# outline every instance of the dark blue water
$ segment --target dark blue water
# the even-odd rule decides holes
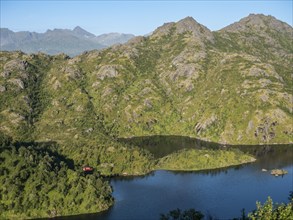
[[[115,180],[111,181],[114,190],[115,204],[111,210],[102,215],[103,219],[159,219],[160,213],[166,213],[173,209],[179,208],[183,209],[194,208],[201,211],[207,215],[207,212],[214,217],[222,219],[227,219],[235,217],[240,217],[240,212],[243,207],[248,211],[255,209],[255,202],[258,200],[262,202],[266,201],[267,197],[271,196],[275,202],[288,202],[287,198],[292,188],[292,181],[293,165],[280,167],[288,170],[289,174],[279,177],[274,177],[268,172],[262,172],[258,165],[252,164],[239,169],[232,168],[218,173],[177,173],[165,171],[157,171],[143,178],[135,178],[131,180]]]
[[[234,167],[230,168],[196,172],[185,172],[155,171],[148,175],[140,177],[132,177],[114,178],[110,181],[114,191],[115,203],[113,207],[107,211],[99,214],[84,215],[73,217],[69,217],[64,219],[100,219],[111,220],[130,219],[139,220],[144,219],[151,220],[160,218],[160,214],[165,214],[176,208],[185,209],[193,208],[200,211],[206,216],[211,216],[218,219],[229,219],[241,216],[241,210],[245,207],[246,213],[250,212],[256,208],[255,201],[265,202],[270,195],[274,202],[288,202],[289,192],[293,190],[293,150],[292,146],[275,147],[259,146],[255,150],[250,147],[249,151],[259,155],[257,161],[251,164]],[[269,171],[274,168],[285,169],[289,172],[287,175],[276,177],[271,175]],[[269,172],[261,172],[264,167]]]

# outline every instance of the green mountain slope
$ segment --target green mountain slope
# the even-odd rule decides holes
[[[126,44],[99,51],[89,52],[71,59],[65,55],[49,56],[43,54],[31,55],[1,52],[1,131],[19,140],[23,138],[42,141],[53,140],[62,143],[92,143],[98,135],[130,136],[164,134],[186,135],[217,142],[233,144],[285,143],[292,142],[292,72],[292,27],[269,16],[259,15],[251,15],[217,32],[212,32],[189,17],[175,23],[168,23],[158,28],[150,37],[137,37]]]
[[[212,32],[189,17],[176,23],[168,23],[159,28],[149,37],[144,38],[140,37],[125,45],[97,53],[91,53],[81,57],[95,64],[87,67],[91,80],[88,89],[96,104],[96,108],[105,115],[105,119],[109,124],[114,123],[119,136],[129,136],[163,134],[187,135],[211,141],[234,144],[287,143],[292,141],[292,86],[291,82],[292,52],[292,28],[285,24],[273,18],[260,15],[251,15],[245,20],[264,20],[264,25],[273,19],[274,26],[265,25],[270,34],[260,31],[253,26],[246,27],[242,21],[234,25],[243,27],[244,31],[229,31],[229,27],[218,32]],[[275,25],[280,28],[274,30]]]
[[[10,137],[15,141],[22,142],[55,142],[60,146],[59,151],[73,159],[79,161],[80,165],[87,164],[96,165],[98,160],[100,164],[106,163],[104,166],[105,174],[113,174],[125,172],[130,174],[143,173],[149,170],[146,166],[134,166],[129,162],[138,160],[147,164],[149,155],[141,150],[138,153],[137,149],[127,148],[115,141],[112,136],[113,126],[106,124],[103,113],[99,112],[94,106],[94,102],[86,89],[87,85],[87,76],[77,64],[79,58],[71,59],[65,55],[61,55],[53,57],[44,54],[32,55],[28,55],[21,53],[15,53],[3,52],[2,54],[6,61],[2,68],[1,86],[2,90],[1,99],[1,132]],[[112,153],[112,157],[100,157],[103,151],[103,155],[107,155],[107,152]],[[111,167],[107,166],[111,163]]]
[[[91,175],[86,175],[80,171],[73,170],[73,162],[67,159],[62,156],[40,146],[14,146],[10,147],[0,148],[0,157],[1,161],[0,168],[1,172],[0,179],[1,186],[0,191],[1,195],[0,202],[1,218],[8,219],[24,219],[41,217],[53,217],[61,215],[70,215],[102,211],[108,209],[113,203],[112,190],[108,183],[101,178],[96,172]]]

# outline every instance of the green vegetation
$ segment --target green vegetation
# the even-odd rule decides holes
[[[279,220],[286,220],[293,219],[293,208],[292,206],[293,202],[292,197],[290,203],[286,204],[277,204],[273,203],[273,200],[269,197],[268,199],[262,206],[260,202],[256,202],[257,209],[251,213],[248,214],[249,219],[254,220],[260,219]]]
[[[292,205],[293,201],[291,195],[290,198],[290,202],[287,204],[279,204],[273,203],[272,199],[269,196],[267,200],[262,206],[260,202],[256,202],[257,209],[247,215],[246,216],[245,211],[243,208],[242,213],[240,218],[233,218],[233,220],[288,220],[293,219],[293,209]],[[179,209],[168,211],[170,212],[166,214],[161,214],[160,219],[163,220],[199,220],[204,219],[205,216],[199,211],[197,211],[194,209],[188,209],[183,211]],[[218,219],[211,216],[208,216],[209,220]],[[292,191],[291,194],[292,195]]]
[[[112,192],[108,183],[104,181],[102,176],[123,175],[141,175],[156,169],[196,170],[203,169],[208,169],[233,165],[250,161],[252,157],[248,156],[236,151],[196,150],[181,151],[162,158],[156,159],[148,152],[135,147],[115,145],[93,149],[87,148],[79,148],[82,150],[77,152],[72,152],[72,155],[80,155],[80,157],[74,157],[74,160],[67,158],[58,152],[61,148],[55,143],[18,143],[12,144],[10,138],[1,133],[0,151],[1,173],[0,181],[1,187],[0,192],[1,196],[0,199],[1,217],[6,218],[16,218],[50,217],[62,215],[69,215],[85,213],[98,212],[106,209],[113,204]],[[84,164],[88,164],[94,168],[94,174],[86,175],[81,169]],[[86,160],[83,158],[89,158],[86,153],[92,153],[92,160]]]
[[[197,211],[194,209],[190,209],[182,211],[179,209],[175,209],[177,210],[172,210],[167,214],[161,214],[160,219],[161,220],[172,220],[170,219],[177,220],[200,220],[204,218],[204,216],[201,212]]]
[[[1,147],[0,158],[1,161],[0,166],[1,173],[0,178],[0,218],[23,218],[52,217],[62,215],[71,215],[85,213],[97,212],[108,209],[112,205],[114,200],[111,195],[112,191],[108,183],[96,172],[91,175],[85,175],[80,168],[74,169],[73,161],[67,159],[55,152],[42,146],[23,146],[13,146]]]
[[[64,54],[53,56],[40,53],[36,54],[25,54],[21,52],[0,51],[0,122],[1,172],[1,213],[6,216],[35,217],[39,216],[62,215],[101,211],[107,208],[113,203],[109,186],[99,175],[107,176],[118,175],[142,175],[156,169],[196,170],[235,165],[252,161],[251,156],[235,151],[184,150],[162,158],[156,158],[147,150],[118,142],[116,137],[163,135],[177,135],[193,137],[218,143],[243,144],[291,143],[293,138],[292,127],[292,90],[291,79],[292,27],[266,16],[255,16],[226,29],[216,32],[212,32],[189,17],[177,23],[167,24],[157,29],[151,36],[135,38],[130,42],[100,51],[91,51],[72,58]],[[85,165],[93,166],[96,171],[93,176],[85,176],[78,170]],[[251,19],[262,26],[262,30],[254,30],[257,25],[247,26]],[[14,187],[11,193],[6,189],[10,185]]]
[[[251,156],[247,155],[240,151],[236,150],[231,151],[225,150],[204,150],[191,149],[187,150],[182,150],[159,159],[157,166],[158,169],[171,170],[181,170],[185,171],[192,170],[196,170],[213,169],[222,167],[226,167],[236,165],[247,163],[255,161],[255,159]]]

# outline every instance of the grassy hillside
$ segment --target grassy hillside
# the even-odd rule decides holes
[[[168,170],[185,171],[193,171],[198,170],[213,169],[222,167],[226,167],[236,165],[252,162],[256,160],[251,156],[247,155],[240,151],[234,150],[227,151],[223,150],[202,150],[191,149],[187,150],[182,150],[159,159],[157,166],[158,169]]]

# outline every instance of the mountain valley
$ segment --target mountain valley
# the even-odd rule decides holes
[[[28,54],[18,51],[14,52],[0,51],[0,117],[1,175],[0,180],[4,187],[0,194],[5,194],[0,201],[0,210],[4,217],[14,217],[23,212],[21,204],[34,197],[29,191],[41,194],[44,202],[34,203],[23,217],[43,217],[65,215],[72,212],[69,201],[74,198],[74,207],[82,207],[74,214],[105,210],[113,204],[110,187],[104,177],[116,175],[142,175],[156,169],[167,169],[176,163],[177,157],[187,158],[200,156],[204,161],[207,154],[214,155],[208,151],[181,151],[168,157],[157,159],[147,150],[118,141],[118,138],[128,138],[140,136],[167,135],[187,136],[223,145],[258,145],[291,144],[293,136],[292,119],[292,105],[293,27],[270,16],[252,14],[218,31],[211,31],[190,17],[158,27],[151,35],[135,37],[123,44],[115,45],[105,49],[88,51],[73,57],[64,54],[50,55],[43,53]],[[242,152],[221,152],[221,157],[233,158],[225,166],[254,161],[251,155],[247,155]],[[59,187],[56,193],[51,178],[57,178],[61,175],[69,181],[65,188]],[[80,170],[85,165],[93,166],[96,173],[92,176],[83,174]],[[97,198],[97,204],[89,204],[76,195],[80,193],[93,201]],[[25,173],[20,169],[27,160],[34,165]],[[47,183],[44,188],[37,184],[28,185],[35,178],[38,182],[40,178]],[[12,202],[16,195],[23,190],[26,194],[16,204]],[[12,184],[11,173],[16,180],[12,193],[8,195],[7,187]],[[92,193],[96,186],[93,182],[98,182],[98,186],[106,190],[99,194]],[[38,164],[46,167],[45,175]],[[66,204],[66,208],[61,212],[62,204]],[[211,168],[221,167],[216,163]],[[57,192],[63,195],[55,198]],[[44,197],[48,192],[50,199]],[[215,153],[215,158],[222,160]]]

